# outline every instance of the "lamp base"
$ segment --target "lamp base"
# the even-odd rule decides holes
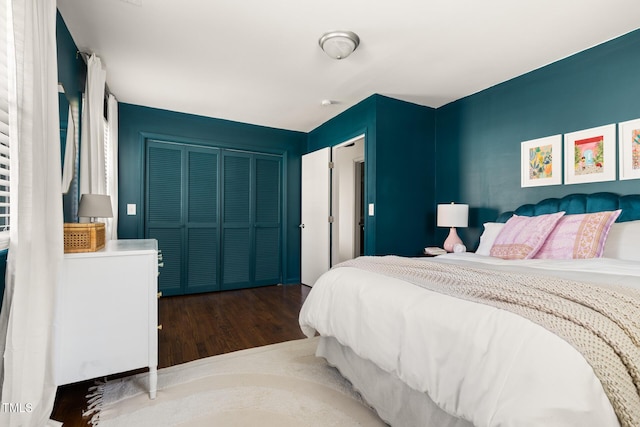
[[[450,231],[450,232],[448,236],[443,245],[444,249],[448,252],[453,252],[453,249],[456,244],[463,244],[461,240],[457,234],[456,228],[451,226]]]

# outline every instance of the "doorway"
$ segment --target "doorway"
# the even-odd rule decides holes
[[[320,275],[329,270],[331,266],[364,254],[365,186],[365,161],[364,156],[365,136],[364,134],[333,147],[327,147],[302,155],[301,202],[301,283],[312,286]]]
[[[331,266],[364,254],[364,160],[364,134],[351,140],[347,141],[332,148],[332,160],[331,215],[333,219],[331,226]]]

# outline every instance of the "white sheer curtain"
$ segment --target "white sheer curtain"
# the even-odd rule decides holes
[[[68,119],[63,167],[62,186],[62,193],[66,194],[69,192],[75,172],[76,152],[76,129],[71,104],[68,110]]]
[[[106,154],[107,158],[107,174],[106,178],[107,184],[107,190],[106,194],[110,195],[112,207],[113,217],[107,220],[107,239],[117,240],[118,216],[118,103],[114,95],[109,94],[108,99],[107,113],[108,121],[109,149]]]
[[[106,73],[102,66],[101,59],[92,53],[87,62],[87,75],[85,93],[85,98],[83,106],[80,154],[80,194],[107,194],[104,136],[104,100]],[[106,222],[103,218],[99,222]]]
[[[53,379],[51,341],[54,296],[56,291],[58,272],[63,257],[63,220],[60,187],[61,162],[60,157],[56,44],[56,2],[52,0],[2,0],[2,6],[8,8],[10,49],[15,55],[15,61],[10,61],[10,88],[9,92],[11,153],[11,223],[5,294],[0,320],[0,351],[3,357],[1,402],[16,405],[13,410],[3,405],[0,411],[0,423],[3,427],[60,425],[48,420],[53,406],[56,389]]]

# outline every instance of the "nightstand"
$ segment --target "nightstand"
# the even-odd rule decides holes
[[[157,241],[153,239],[110,240],[104,249],[94,252],[65,254],[61,269],[53,327],[54,379],[57,386],[146,367],[149,367],[149,396],[155,398],[157,385],[158,327],[157,305],[158,293],[157,288],[158,266]]]

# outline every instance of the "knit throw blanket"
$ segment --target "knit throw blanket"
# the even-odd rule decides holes
[[[391,256],[379,257],[360,257],[337,265],[336,267],[354,267],[401,279],[429,290],[507,310],[524,317],[544,327],[564,339],[580,352],[590,364],[601,382],[622,427],[639,427],[640,421],[640,290],[615,284],[599,285],[548,276],[518,273],[432,261]]]

